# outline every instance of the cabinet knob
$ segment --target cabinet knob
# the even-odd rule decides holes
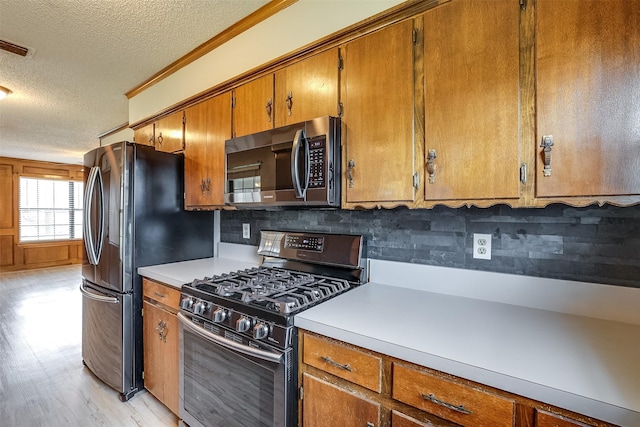
[[[553,135],[543,135],[542,140],[541,146],[543,149],[543,161],[544,159],[543,176],[546,177],[551,176],[551,151],[554,144]]]
[[[268,116],[268,122],[271,122],[272,120],[272,104],[273,106],[272,98],[269,98],[267,102],[265,107],[267,116]]]
[[[429,183],[431,184],[435,183],[435,173],[436,169],[435,160],[437,156],[436,155],[436,149],[432,149],[428,151],[427,160],[427,170],[429,174]]]
[[[292,100],[293,96],[291,91],[290,90],[286,99],[286,103],[288,111],[288,115],[291,116],[292,114]]]
[[[353,170],[355,167],[355,161],[352,159],[351,158],[348,162],[348,172],[349,184],[349,188],[353,188],[354,186]]]

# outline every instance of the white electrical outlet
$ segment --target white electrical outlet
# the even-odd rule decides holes
[[[243,227],[242,236],[245,239],[250,239],[250,224],[248,223],[243,223],[242,226]]]
[[[491,260],[491,234],[482,234],[474,233],[473,238],[473,258]]]

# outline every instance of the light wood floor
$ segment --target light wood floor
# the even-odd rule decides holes
[[[174,426],[178,424],[177,418],[147,391],[138,392],[127,402],[120,402],[117,392],[102,383],[83,365],[81,354],[81,295],[79,289],[81,278],[80,265],[20,272],[0,273],[0,426],[7,427],[20,426],[147,426],[151,427]]]

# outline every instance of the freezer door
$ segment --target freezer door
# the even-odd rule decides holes
[[[82,337],[82,355],[85,365],[99,378],[108,385],[121,393],[121,399],[126,400],[134,388],[132,371],[133,367],[132,342],[132,295],[112,293],[83,280],[80,290],[83,296],[82,307],[83,324]]]
[[[131,231],[123,227],[126,222],[123,218],[128,213],[127,198],[129,172],[127,151],[132,149],[125,143],[118,143],[96,149],[86,154],[84,158],[85,174],[84,219],[84,237],[85,249],[83,257],[83,277],[99,286],[121,293],[130,292],[132,288],[131,282],[123,280],[124,242],[129,239],[126,233]]]

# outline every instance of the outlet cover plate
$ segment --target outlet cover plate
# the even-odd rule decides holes
[[[473,258],[491,260],[491,234],[484,234],[474,233],[473,238]]]
[[[243,223],[242,226],[243,227],[242,232],[242,237],[245,239],[250,239],[250,224],[248,223]]]

